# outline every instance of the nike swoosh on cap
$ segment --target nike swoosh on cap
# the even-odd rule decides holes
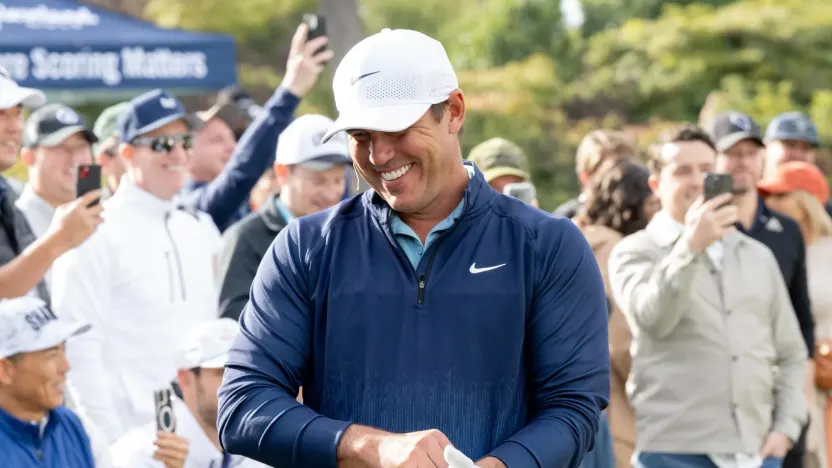
[[[368,73],[352,78],[350,82],[352,86],[353,85],[363,78],[376,74],[380,73],[380,71],[374,71],[376,72],[372,72]]]

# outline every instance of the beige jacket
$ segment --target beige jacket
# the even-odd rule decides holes
[[[630,352],[631,335],[625,317],[612,299],[608,276],[608,258],[613,248],[622,238],[621,234],[607,227],[594,225],[582,225],[580,221],[576,221],[591,247],[599,266],[604,281],[605,289],[611,305],[609,325],[609,345],[611,364],[611,383],[610,404],[607,410],[608,420],[613,439],[616,468],[629,468],[636,437],[635,416],[626,394],[625,386],[630,370],[631,363]]]
[[[627,319],[633,335],[632,366],[628,389],[636,415],[638,450],[677,453],[758,453],[768,432],[782,432],[795,441],[807,416],[804,388],[807,353],[784,283],[773,254],[762,244],[735,231],[722,238],[723,259],[716,266],[707,255],[692,251],[680,226],[665,213],[658,213],[646,229],[619,242],[611,253],[609,263],[610,286],[615,299]]]

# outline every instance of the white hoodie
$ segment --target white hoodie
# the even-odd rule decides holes
[[[167,387],[175,376],[177,350],[183,335],[197,323],[217,317],[217,292],[213,276],[216,255],[220,245],[220,234],[208,215],[175,209],[171,202],[159,199],[138,187],[125,176],[115,195],[104,203],[104,220],[95,234],[77,248],[59,258],[52,269],[52,304],[57,314],[94,325],[90,331],[70,340],[67,345],[67,355],[71,368],[68,378],[78,395],[76,405],[113,441],[131,429],[154,419],[153,391]]]

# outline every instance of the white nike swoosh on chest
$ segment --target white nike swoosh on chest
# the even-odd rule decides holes
[[[493,270],[497,269],[506,265],[507,264],[502,264],[488,267],[478,268],[476,267],[476,263],[473,263],[469,269],[470,273],[475,274],[476,274]]]

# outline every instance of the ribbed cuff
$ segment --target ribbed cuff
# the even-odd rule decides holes
[[[301,467],[332,468],[337,468],[337,451],[340,440],[350,423],[331,419],[321,416],[310,421],[302,430],[298,438],[298,453],[296,466]]]
[[[491,452],[488,456],[494,457],[500,460],[508,468],[532,468],[539,467],[540,463],[525,447],[518,443],[511,441],[506,441]]]

